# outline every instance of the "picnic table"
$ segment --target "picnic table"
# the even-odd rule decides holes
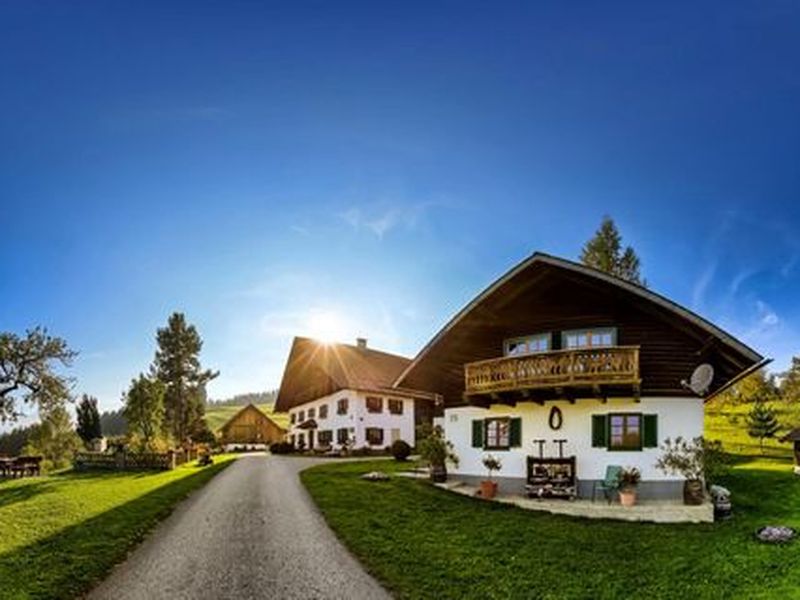
[[[5,477],[14,477],[37,476],[40,474],[40,465],[43,458],[39,456],[22,456],[10,458],[0,458],[0,476]]]

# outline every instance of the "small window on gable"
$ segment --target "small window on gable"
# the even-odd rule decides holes
[[[590,328],[586,329],[566,331],[562,333],[562,347],[565,349],[575,349],[601,347],[607,347],[616,345],[617,332],[615,328]]]
[[[504,352],[506,356],[515,356],[549,351],[551,348],[551,335],[548,333],[543,333],[506,340],[504,346]]]

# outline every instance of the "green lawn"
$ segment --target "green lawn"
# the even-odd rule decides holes
[[[735,517],[732,521],[713,524],[666,525],[588,520],[534,512],[453,494],[421,482],[396,476],[386,483],[363,482],[358,476],[368,470],[408,468],[392,462],[330,464],[309,469],[300,476],[333,529],[363,564],[399,598],[800,598],[800,541],[781,548],[755,542],[754,529],[765,524],[787,524],[800,529],[800,479],[792,474],[788,448],[776,446],[771,453],[781,457],[736,457],[737,465],[723,482],[733,491]],[[733,441],[749,453],[754,449],[737,436]]]
[[[193,462],[171,471],[152,473],[82,473],[68,472],[35,478],[0,482],[0,599],[41,598],[72,598],[81,593],[123,559],[131,548],[186,495],[204,484],[233,460],[232,456],[216,457],[213,467],[200,468]]]
[[[244,407],[241,406],[212,406],[207,408],[205,416],[207,424],[212,431],[216,431],[238,412]],[[266,414],[280,426],[286,428],[288,427],[288,414],[284,413],[277,414],[273,413],[273,404],[258,404],[258,408]]]
[[[735,454],[755,457],[761,455],[758,440],[750,437],[747,433],[746,417],[752,405],[726,406],[715,405],[712,401],[706,408],[705,434],[708,438],[721,440],[727,451]],[[776,410],[782,428],[777,437],[779,437],[791,429],[800,425],[800,406],[777,402],[772,405]],[[791,457],[791,444],[782,443],[775,439],[767,439],[764,443],[764,456],[779,457]]]

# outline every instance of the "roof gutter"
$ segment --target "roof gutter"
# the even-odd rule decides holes
[[[771,358],[765,358],[741,372],[740,374],[733,378],[720,388],[715,391],[704,399],[704,403],[707,403],[745,378],[757,371],[765,367],[774,360]]]

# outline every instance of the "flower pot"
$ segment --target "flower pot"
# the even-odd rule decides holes
[[[431,465],[430,470],[430,474],[431,480],[435,483],[443,483],[447,481],[447,471],[445,465]]]
[[[701,505],[703,502],[705,497],[705,493],[702,481],[698,479],[684,481],[683,494],[684,504],[689,505]]]
[[[632,487],[628,488],[623,488],[619,490],[619,496],[621,505],[626,507],[630,507],[636,505],[637,493],[636,488]]]
[[[498,485],[495,481],[485,480],[480,482],[480,497],[490,499],[495,497],[497,492]]]

